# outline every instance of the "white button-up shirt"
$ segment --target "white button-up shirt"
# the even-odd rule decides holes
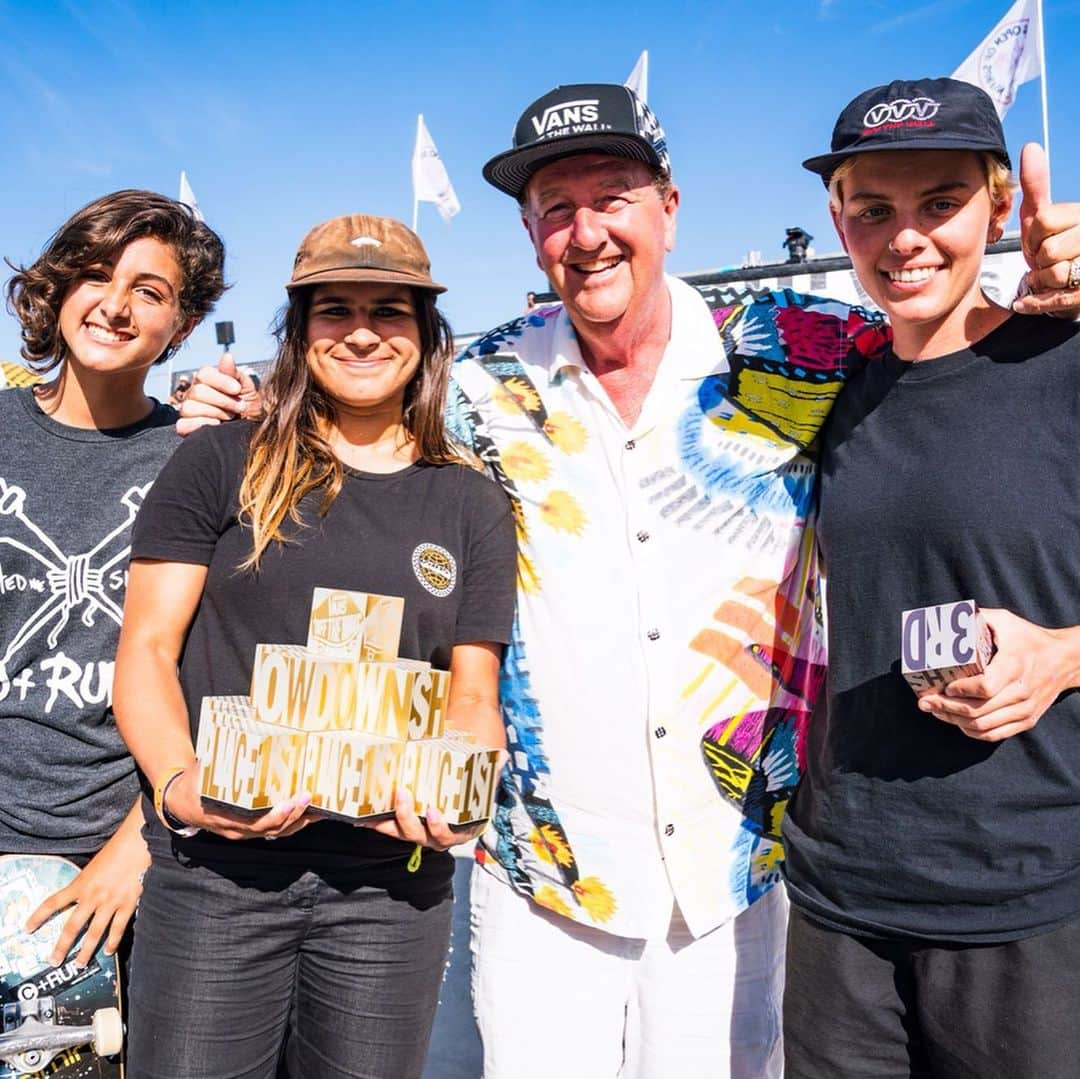
[[[703,934],[736,914],[779,879],[779,818],[800,772],[802,734],[824,665],[812,540],[813,463],[805,453],[845,376],[851,335],[865,324],[844,305],[776,293],[711,311],[696,290],[671,277],[672,334],[638,419],[628,427],[583,361],[572,324],[561,306],[546,307],[502,327],[470,346],[455,364],[449,409],[452,425],[516,502],[521,546],[517,626],[502,669],[502,704],[512,759],[494,820],[477,855],[483,864],[538,903],[566,916],[627,937],[663,937],[676,900],[692,933]],[[722,337],[733,347],[730,371]]]

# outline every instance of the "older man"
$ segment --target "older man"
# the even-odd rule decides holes
[[[473,881],[474,995],[489,1079],[547,1077],[779,1076],[784,910],[779,872],[781,815],[801,771],[805,725],[823,677],[824,652],[812,531],[815,435],[849,372],[882,347],[882,324],[841,304],[782,293],[711,311],[696,291],[664,273],[664,257],[674,244],[678,203],[663,130],[647,106],[621,85],[561,86],[529,106],[517,124],[512,148],[486,164],[487,180],[516,199],[539,262],[563,302],[532,311],[480,338],[457,360],[448,404],[451,423],[515,501],[521,545],[518,620],[500,686],[512,758]],[[184,412],[222,418],[233,406],[198,387]],[[1029,214],[1033,247],[1059,228]]]
[[[504,665],[503,702],[512,760],[473,880],[474,995],[488,1076],[778,1075],[784,915],[779,879],[781,813],[799,773],[802,732],[824,665],[810,530],[814,466],[806,451],[846,374],[852,339],[880,344],[878,327],[839,304],[782,296],[712,312],[694,289],[664,274],[665,255],[674,245],[679,193],[672,181],[664,133],[648,107],[623,86],[562,86],[530,105],[517,124],[513,148],[487,164],[485,178],[517,199],[540,265],[563,301],[505,325],[472,345],[455,365],[450,407],[454,427],[507,489],[518,509],[521,563],[517,632]]]

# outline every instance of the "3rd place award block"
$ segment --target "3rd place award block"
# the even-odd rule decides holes
[[[250,696],[221,696],[203,698],[196,751],[202,766],[201,792],[204,799],[251,811],[262,811],[304,790],[311,795],[311,808],[330,816],[359,821],[391,816],[398,787],[411,791],[418,814],[435,806],[451,825],[466,825],[489,819],[497,783],[498,750],[473,745],[467,735],[444,727],[451,676],[423,662],[397,658],[403,609],[402,599],[320,588],[314,593],[307,645],[259,644],[256,649]]]
[[[994,654],[992,635],[972,599],[957,602],[902,611],[901,630],[901,672],[916,693],[931,688],[940,688],[957,679],[981,674]]]

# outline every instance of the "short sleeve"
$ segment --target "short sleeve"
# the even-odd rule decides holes
[[[447,388],[445,415],[448,432],[454,440],[471,452],[476,453],[476,430],[479,420],[473,405],[459,382],[452,375]]]
[[[515,527],[509,499],[499,486],[477,473],[466,473],[467,483],[463,492],[463,512],[468,526],[467,559],[462,571],[462,595],[454,637],[454,644],[481,642],[509,643],[514,619],[516,591],[517,544]]]
[[[167,463],[145,499],[134,526],[131,557],[209,565],[219,538],[236,516],[236,502],[251,426],[242,420],[227,425],[201,429],[187,437]]]

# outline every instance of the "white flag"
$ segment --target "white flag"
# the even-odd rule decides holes
[[[952,77],[980,87],[991,97],[1000,119],[1013,103],[1017,87],[1024,82],[1038,78],[1043,74],[1038,0],[1017,0],[1005,15],[954,73]]]
[[[623,85],[633,91],[642,103],[647,103],[648,75],[648,50],[643,50],[630,74]]]
[[[178,201],[187,206],[192,210],[197,221],[204,221],[203,215],[198,207],[196,198],[192,188],[187,178],[185,171],[181,171],[180,178]]]
[[[425,125],[421,113],[418,117],[417,136],[412,161],[412,172],[415,202],[426,201],[433,202],[444,220],[448,221],[461,210],[460,204],[436,147]]]

